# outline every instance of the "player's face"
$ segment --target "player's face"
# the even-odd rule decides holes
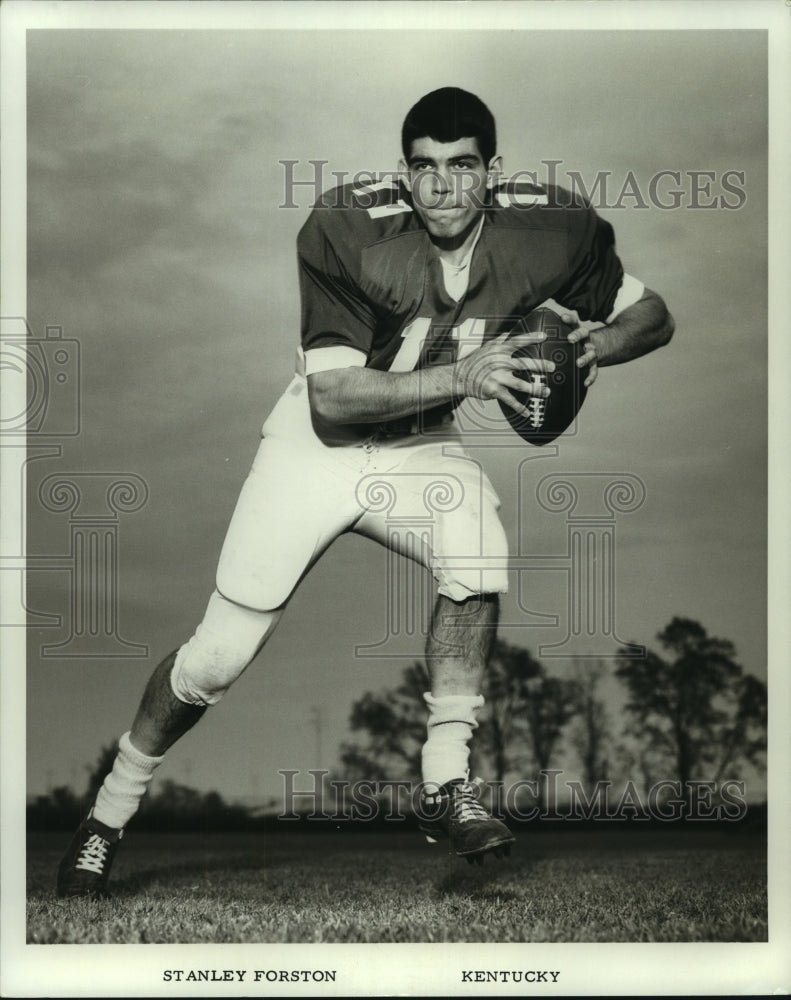
[[[426,137],[413,141],[408,161],[402,163],[402,168],[406,173],[406,183],[411,192],[414,207],[432,237],[439,241],[451,241],[468,233],[478,217],[486,202],[487,189],[491,187],[496,158],[489,165],[483,161],[476,138],[462,138],[451,143],[442,143]]]

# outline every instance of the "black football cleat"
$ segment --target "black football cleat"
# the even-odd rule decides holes
[[[78,828],[58,868],[57,893],[59,897],[95,897],[104,895],[112,863],[123,831],[111,828],[88,815]]]
[[[491,816],[480,802],[480,788],[478,782],[470,782],[463,779],[454,779],[432,792],[424,791],[421,797],[419,813],[420,819],[419,828],[426,836],[429,843],[434,843],[441,837],[449,838],[452,853],[467,859],[469,863],[483,865],[485,854],[492,853],[497,857],[507,857],[515,839],[505,824]]]

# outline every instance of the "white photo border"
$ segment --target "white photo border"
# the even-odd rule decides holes
[[[2,314],[25,316],[25,33],[29,28],[111,30],[138,26],[205,30],[221,28],[343,30],[418,27],[436,18],[460,31],[502,28],[617,30],[767,29],[770,53],[770,225],[769,229],[770,375],[770,604],[769,608],[770,764],[769,942],[737,944],[511,944],[474,946],[477,965],[563,969],[560,984],[530,988],[535,995],[772,993],[791,991],[791,970],[786,943],[791,939],[789,845],[789,669],[789,510],[791,506],[788,441],[791,352],[786,327],[791,314],[788,180],[791,175],[788,123],[791,118],[791,9],[785,2],[577,2],[361,3],[194,3],[104,2],[40,4],[7,0],[2,7]],[[26,945],[25,940],[25,820],[24,757],[25,642],[23,629],[2,630],[2,994],[8,996],[251,996],[249,984],[173,984],[166,995],[161,971],[166,967],[260,968],[284,953],[283,945]],[[320,945],[288,944],[292,967],[338,968],[337,984],[322,987],[327,996],[523,994],[523,987],[462,984],[458,971],[469,964],[470,945]],[[12,492],[16,484],[4,483],[3,534],[17,530]],[[310,984],[289,984],[292,995],[316,995]],[[276,984],[268,994],[262,982],[253,995],[280,995]],[[734,358],[734,392],[739,374]]]

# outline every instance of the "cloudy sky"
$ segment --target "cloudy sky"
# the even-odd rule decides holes
[[[133,474],[146,482],[150,495],[141,510],[119,517],[119,634],[148,648],[148,657],[73,659],[40,656],[41,645],[65,641],[70,633],[69,576],[62,568],[30,573],[30,606],[63,617],[63,626],[33,631],[28,668],[28,788],[32,794],[63,782],[83,786],[86,764],[128,728],[146,678],[160,657],[189,637],[204,611],[227,522],[257,445],[260,424],[289,379],[298,338],[299,309],[294,244],[312,197],[307,186],[295,194],[296,208],[284,209],[284,159],[297,161],[297,177],[311,177],[310,160],[323,160],[327,187],[334,172],[393,169],[403,113],[426,91],[451,83],[479,93],[496,115],[506,169],[545,172],[548,159],[592,182],[599,172],[609,172],[607,209],[626,268],[664,296],[678,324],[671,347],[628,365],[604,370],[585,405],[579,431],[546,457],[519,445],[477,450],[503,500],[503,518],[515,552],[564,556],[566,520],[537,507],[534,488],[545,474],[587,472],[638,476],[647,491],[642,507],[617,519],[617,638],[649,643],[674,614],[698,619],[712,634],[732,639],[745,669],[766,676],[766,37],[761,31],[542,32],[529,30],[443,33],[443,48],[453,59],[437,58],[437,27],[430,32],[192,31],[37,31],[28,35],[28,320],[37,336],[50,324],[79,342],[81,434],[62,442],[62,456],[30,465],[29,553],[60,556],[69,551],[69,518],[41,508],[37,486],[52,473]],[[354,697],[389,685],[422,648],[419,636],[387,636],[387,562],[383,551],[356,537],[343,537],[305,580],[268,647],[233,690],[172,753],[162,775],[235,797],[279,793],[278,768],[333,767]],[[528,596],[504,603],[505,636],[534,650],[565,635],[566,593],[563,573],[534,572],[525,576]],[[747,196],[739,209],[692,207],[695,170],[714,175],[698,204],[720,198],[726,174]],[[650,202],[648,185],[661,169],[681,172],[682,206],[670,211]],[[529,611],[560,616],[558,627],[528,628]],[[632,176],[645,200],[618,195]],[[378,656],[360,656],[354,649],[382,642]]]

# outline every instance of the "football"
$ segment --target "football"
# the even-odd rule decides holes
[[[549,443],[564,432],[573,422],[585,399],[587,388],[584,383],[588,373],[587,368],[577,368],[576,361],[584,351],[584,344],[570,343],[566,337],[575,328],[564,323],[558,314],[548,307],[539,307],[527,316],[513,334],[531,332],[542,336],[542,340],[516,350],[515,355],[553,361],[557,367],[553,373],[540,374],[528,371],[517,373],[524,381],[545,385],[551,390],[547,398],[533,397],[525,393],[514,392],[520,403],[529,407],[530,415],[519,414],[501,401],[500,408],[513,429],[528,443],[539,446]]]

